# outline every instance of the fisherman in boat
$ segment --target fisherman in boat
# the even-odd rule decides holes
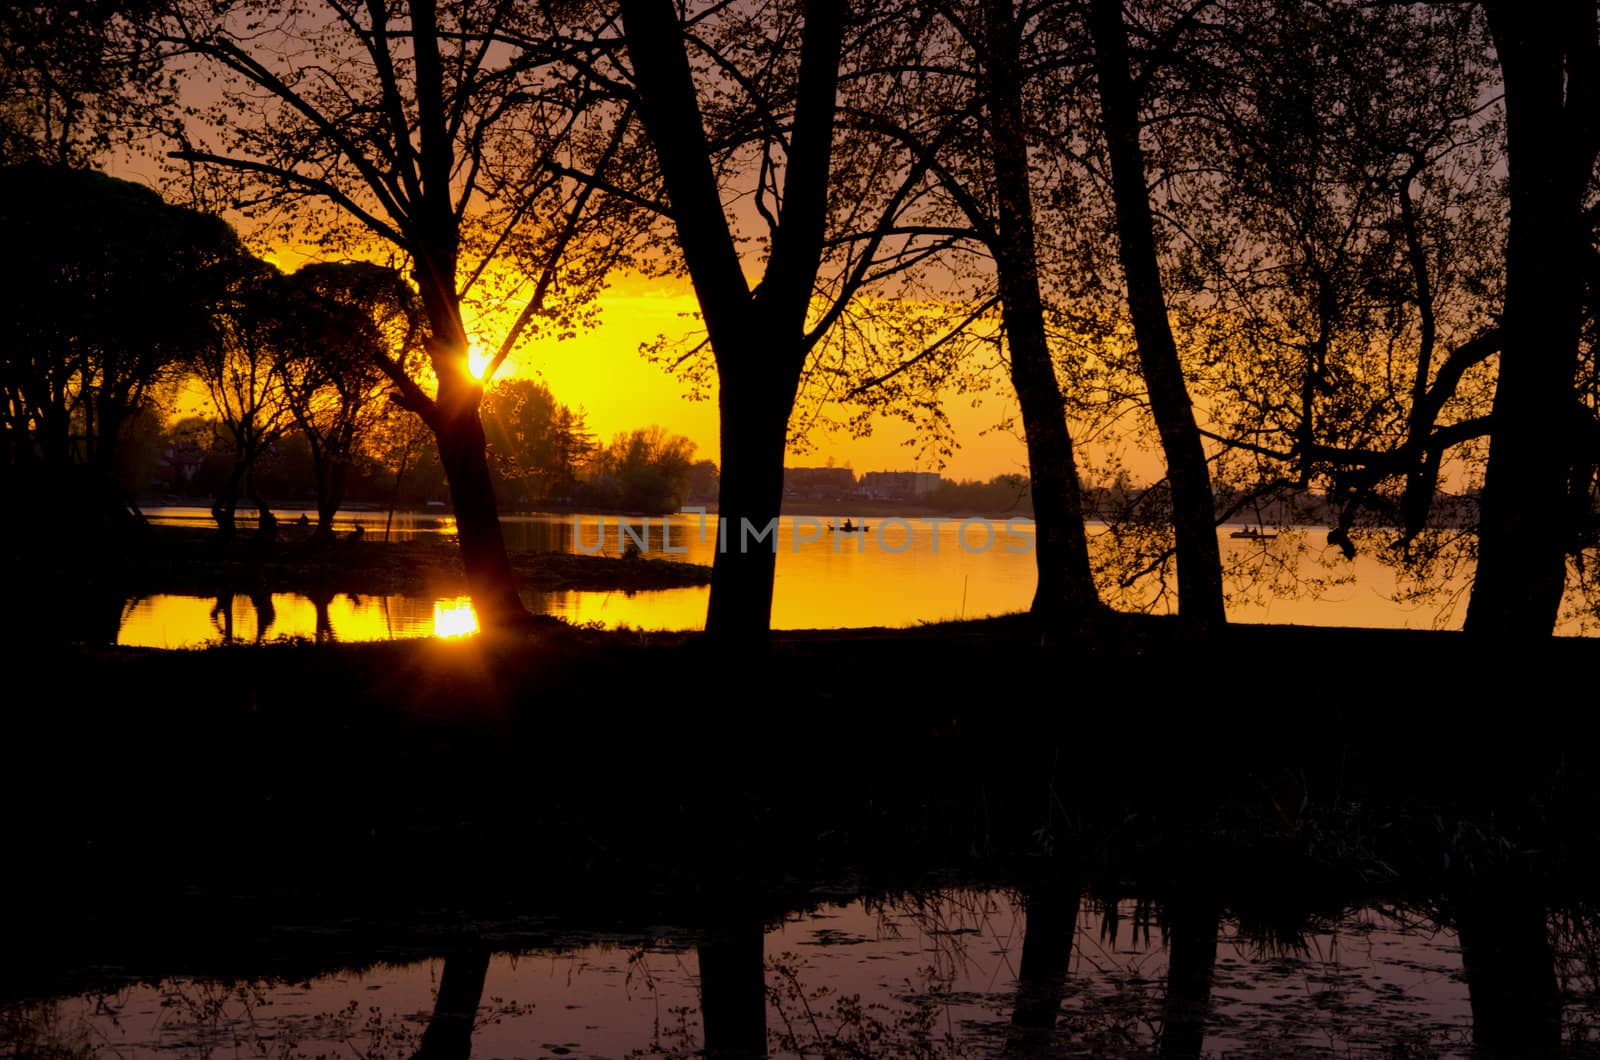
[[[845,532],[852,532],[856,529],[852,520],[847,517],[841,527],[841,530]]]

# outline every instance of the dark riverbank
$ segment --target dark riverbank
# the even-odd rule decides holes
[[[1042,1028],[1056,1021],[1047,954],[1071,952],[1071,909],[1128,916],[1168,944],[1175,968],[1220,921],[1271,965],[1349,910],[1378,907],[1498,949],[1488,971],[1466,967],[1475,1019],[1549,1055],[1551,998],[1565,998],[1569,1041],[1580,1040],[1593,1006],[1574,965],[1600,931],[1591,867],[1600,855],[1600,781],[1588,715],[1542,690],[1559,675],[1595,673],[1600,642],[1570,639],[1512,651],[1446,633],[1238,627],[1198,639],[1166,619],[1116,619],[1085,636],[1043,641],[1027,617],[914,628],[778,634],[769,654],[720,655],[699,636],[602,633],[547,620],[525,635],[351,645],[291,644],[175,652],[36,646],[6,667],[26,683],[0,716],[0,795],[12,809],[7,834],[6,968],[0,974],[0,1052],[50,1043],[57,1008],[27,999],[111,994],[98,1019],[119,1019],[130,983],[161,983],[144,1007],[205,1025],[266,982],[292,993],[317,976],[443,957],[431,1033],[446,1008],[447,980],[499,953],[544,954],[591,946],[672,947],[705,972],[699,995],[708,1029],[719,997],[734,997],[759,1036],[763,994],[785,982],[762,967],[762,931],[795,912],[862,897],[914,906],[957,888],[1001,889],[1028,906],[1015,1013],[1043,977]],[[1069,999],[1059,1034],[1036,1030],[1013,1057],[1152,1057],[1149,1039],[1094,1038],[1097,1015],[1075,1024]],[[1408,1013],[1385,998],[1380,1011],[1351,1014],[1372,1041],[1408,1040]],[[971,1056],[911,1040],[879,1042],[851,1055]],[[1545,916],[1575,981],[1555,992]],[[507,1001],[503,977],[480,989],[485,1022]],[[1502,672],[1523,675],[1515,704],[1492,692]],[[414,1006],[391,1017],[390,1032],[419,1033]],[[1220,962],[1219,983],[1266,968]],[[1076,969],[1066,991],[1108,987]],[[289,1006],[261,1023],[295,1031]],[[1291,1010],[1267,1001],[1266,1033]],[[557,1055],[529,1043],[493,1055]],[[1251,1056],[1302,1056],[1266,1041]],[[1156,981],[1171,999],[1184,983]]]
[[[1587,901],[1582,867],[1595,856],[1600,772],[1585,750],[1593,722],[1540,689],[1538,675],[1595,673],[1600,641],[1560,641],[1501,656],[1456,634],[1251,627],[1196,640],[1165,620],[1118,621],[1091,637],[1043,646],[1026,618],[899,630],[781,634],[766,658],[721,658],[695,635],[602,634],[549,622],[527,636],[362,645],[289,645],[182,652],[40,648],[7,668],[32,686],[0,717],[0,741],[10,761],[0,791],[11,807],[9,933],[20,957],[0,985],[13,994],[74,983],[108,961],[163,970],[371,960],[486,931],[510,944],[574,919],[590,928],[713,919],[732,906],[769,918],[815,894],[943,880],[1025,882],[1040,875],[1090,880],[1107,895],[1203,886],[1260,920],[1361,900],[1517,881]],[[1485,675],[1514,665],[1529,687],[1513,707],[1488,693]]]

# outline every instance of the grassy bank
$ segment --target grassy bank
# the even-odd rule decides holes
[[[767,655],[725,657],[696,635],[603,633],[547,622],[525,635],[351,645],[275,645],[176,652],[36,646],[7,663],[17,694],[0,717],[15,952],[13,990],[75,981],[109,961],[141,959],[152,973],[240,967],[277,952],[296,969],[419,951],[484,933],[514,946],[549,929],[554,910],[594,930],[701,921],[736,906],[768,918],[818,895],[946,880],[1024,885],[1037,876],[1080,878],[1107,897],[1202,885],[1264,922],[1371,898],[1414,900],[1504,875],[1580,896],[1599,841],[1600,771],[1586,750],[1595,723],[1543,687],[1600,667],[1600,641],[1564,641],[1502,652],[1452,633],[1242,626],[1198,639],[1166,619],[1121,619],[1087,636],[1045,643],[1025,617],[916,628],[779,634]],[[1525,682],[1514,704],[1496,696],[1486,675],[1514,666]]]

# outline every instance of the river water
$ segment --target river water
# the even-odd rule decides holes
[[[1153,1056],[1166,1002],[1168,949],[1160,927],[1140,922],[1132,908],[1079,907],[1071,940],[1031,938],[1025,909],[1007,892],[956,891],[874,902],[857,901],[796,913],[763,934],[765,1021],[771,1056]],[[1221,921],[1202,1054],[1266,1057],[1448,1057],[1469,1055],[1472,1014],[1456,936],[1422,916],[1357,908],[1317,924],[1296,939],[1269,944],[1246,937],[1226,917]],[[220,981],[186,977],[107,985],[95,992],[17,1006],[10,1016],[36,1046],[61,1056],[308,1057],[404,1057],[413,1055],[431,1020],[448,960],[436,958],[294,980]],[[470,1047],[472,1057],[624,1057],[697,1055],[704,1042],[699,959],[693,941],[663,927],[644,937],[573,936],[561,947],[494,953],[482,975]],[[1053,941],[1066,946],[1065,981],[1024,984],[1046,992],[1046,1028],[1018,1048],[1017,1012],[1024,944],[1046,952]],[[1569,999],[1568,1038],[1585,1036],[1595,1013]],[[1585,985],[1562,974],[1568,998],[1579,997]]]
[[[985,617],[1026,610],[1034,590],[1033,528],[1030,520],[866,519],[866,533],[828,530],[840,517],[784,517],[778,527],[773,626],[778,629],[908,626],[951,619]],[[1395,568],[1364,550],[1351,562],[1325,543],[1325,529],[1309,527],[1281,531],[1271,541],[1233,537],[1239,526],[1219,529],[1233,621],[1396,628],[1458,628],[1464,611],[1464,578],[1419,601]],[[117,642],[129,646],[180,648],[221,642],[296,638],[359,641],[471,633],[477,625],[466,597],[338,596],[321,607],[299,594],[277,593],[252,599],[157,595],[125,601]],[[507,516],[502,523],[512,549],[620,552],[640,540],[648,556],[710,565],[718,548],[716,520],[690,514],[659,518],[577,515]],[[529,608],[579,624],[646,630],[692,630],[703,626],[708,588],[639,591],[524,592]],[[394,540],[453,534],[453,520],[442,514],[398,515],[388,531]],[[208,524],[204,508],[157,508],[146,513],[157,523]],[[339,525],[347,533],[359,522],[369,540],[383,536],[384,513],[342,514]],[[1134,600],[1164,611],[1169,599]],[[1561,632],[1583,633],[1582,625],[1571,621]],[[1117,576],[1108,572],[1103,579],[1113,592]]]

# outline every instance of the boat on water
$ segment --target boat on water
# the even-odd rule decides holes
[[[1275,539],[1278,535],[1274,533],[1268,533],[1263,528],[1248,526],[1230,533],[1230,537],[1235,539],[1256,540],[1264,541]]]
[[[862,533],[869,532],[870,528],[867,524],[855,524],[847,519],[843,524],[836,526],[831,523],[827,524],[828,531],[843,533]]]

